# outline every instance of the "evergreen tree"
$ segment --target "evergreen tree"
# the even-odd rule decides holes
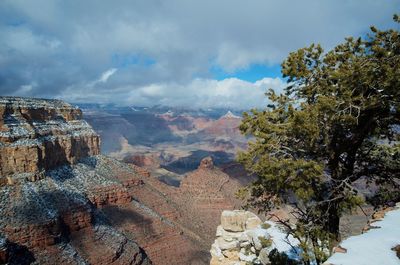
[[[285,220],[280,220],[301,242],[303,259],[306,264],[314,260],[319,264],[325,260],[333,243],[340,240],[339,229],[339,221],[342,214],[362,204],[363,200],[354,184],[362,178],[377,185],[381,188],[374,201],[380,205],[399,198],[400,184],[400,146],[399,142],[400,106],[400,38],[398,30],[393,29],[382,31],[371,26],[371,33],[364,38],[346,38],[344,42],[328,52],[324,52],[320,45],[314,44],[291,53],[282,64],[282,72],[288,83],[283,94],[278,95],[271,89],[266,94],[272,103],[264,110],[252,110],[245,114],[240,129],[244,134],[253,136],[246,151],[239,154],[239,159],[249,171],[256,174],[259,178],[247,189],[250,194],[249,204],[267,211],[281,203],[290,203],[294,208],[292,213],[297,219],[297,226],[293,227]],[[395,14],[396,27],[400,21]]]

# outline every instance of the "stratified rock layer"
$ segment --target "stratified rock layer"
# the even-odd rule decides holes
[[[8,97],[0,97],[0,185],[9,184],[15,184],[21,181],[27,180],[34,181],[44,177],[44,171],[65,164],[74,164],[80,159],[88,156],[100,154],[99,148],[100,142],[99,137],[87,123],[82,118],[82,112],[78,108],[59,100],[51,100]]]
[[[5,97],[0,97],[0,263],[19,264],[114,264],[118,265],[129,264],[150,264],[146,254],[136,243],[112,227],[101,209],[106,206],[122,206],[131,202],[132,198],[126,187],[115,176],[115,172],[108,167],[110,161],[101,156],[96,156],[99,152],[99,137],[83,119],[80,110],[62,101]],[[132,175],[139,174],[132,170]]]
[[[144,252],[132,239],[117,231],[109,222],[102,209],[107,206],[122,207],[131,203],[131,197],[128,191],[119,180],[115,178],[115,172],[110,168],[110,164],[119,163],[100,156],[86,158],[76,165],[65,165],[46,172],[47,177],[35,182],[25,182],[18,185],[6,185],[1,188],[0,199],[0,234],[4,234],[12,244],[26,247],[34,256],[35,260],[39,264],[148,264],[149,262]],[[139,175],[137,172],[131,171],[132,176]]]
[[[214,239],[215,229],[220,222],[221,212],[225,209],[232,209],[239,206],[241,202],[234,200],[234,194],[240,184],[214,166],[211,158],[205,158],[200,164],[198,169],[188,174],[182,182],[180,187],[168,186],[157,179],[147,174],[141,174],[137,166],[129,165],[122,167],[120,163],[115,163],[112,167],[116,177],[129,191],[133,199],[132,203],[118,207],[110,206],[103,207],[103,211],[114,227],[116,227],[126,235],[137,242],[142,246],[154,264],[167,265],[209,264],[210,255],[208,250]],[[133,169],[139,174],[131,174]]]

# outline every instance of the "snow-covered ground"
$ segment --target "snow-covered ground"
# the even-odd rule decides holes
[[[326,264],[340,265],[400,265],[400,260],[396,255],[395,251],[391,250],[395,246],[400,244],[400,210],[398,207],[397,209],[387,212],[383,220],[375,222],[371,225],[381,228],[374,228],[363,234],[351,237],[343,241],[340,246],[347,249],[347,253],[336,253],[329,258],[326,262]]]
[[[277,223],[271,221],[267,221],[264,223],[269,223],[267,224],[272,225],[265,231],[271,236],[272,240],[272,244],[270,248],[271,250],[275,248],[280,252],[284,252],[285,253],[292,259],[298,260],[299,258],[300,249],[298,248],[299,242],[299,241],[292,236],[287,234]]]

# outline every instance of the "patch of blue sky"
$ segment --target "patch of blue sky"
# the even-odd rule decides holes
[[[26,22],[23,18],[19,17],[15,17],[10,15],[7,11],[8,10],[1,10],[1,7],[0,10],[0,23],[6,26],[11,27],[17,27],[26,24]]]
[[[156,60],[150,57],[136,54],[128,54],[114,53],[111,58],[113,66],[120,69],[122,68],[126,68],[132,66],[150,67],[156,64]]]
[[[268,77],[274,78],[277,77],[282,77],[281,72],[281,66],[278,64],[271,65],[259,64],[253,64],[248,67],[244,69],[240,69],[233,72],[227,72],[222,68],[218,66],[214,66],[209,69],[214,78],[218,80],[222,80],[228,78],[236,78],[250,82],[254,82],[263,78]]]

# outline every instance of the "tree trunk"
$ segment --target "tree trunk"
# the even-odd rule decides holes
[[[334,202],[332,203],[331,203],[329,208],[328,209],[328,221],[326,224],[326,231],[328,231],[334,236],[334,240],[337,242],[340,242],[341,238],[339,230],[340,222],[339,204],[338,202]]]

